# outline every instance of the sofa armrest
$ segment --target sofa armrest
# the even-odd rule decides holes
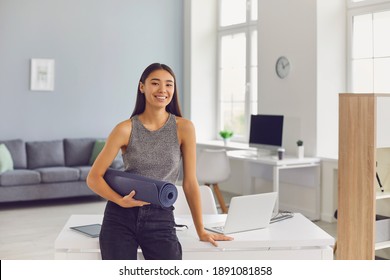
[[[120,158],[115,158],[111,165],[109,166],[112,168],[117,169],[119,170],[124,168],[123,160]]]

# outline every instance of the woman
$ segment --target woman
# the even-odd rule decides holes
[[[100,246],[103,259],[136,259],[138,245],[142,249],[145,259],[182,259],[182,250],[174,228],[173,207],[165,209],[147,202],[134,199],[134,191],[123,197],[110,188],[103,178],[106,171],[121,149],[126,171],[159,180],[175,183],[178,178],[181,160],[183,161],[183,189],[192,214],[195,227],[200,240],[209,242],[215,246],[217,240],[232,240],[227,236],[206,232],[203,227],[200,196],[198,183],[196,177],[196,149],[195,130],[191,121],[182,118],[178,100],[175,75],[169,67],[163,64],[155,63],[148,66],[144,71],[139,81],[136,104],[131,118],[120,123],[112,130],[103,149],[95,161],[87,178],[87,184],[96,193],[108,200],[104,216],[100,238]]]

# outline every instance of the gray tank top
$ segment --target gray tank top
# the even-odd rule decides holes
[[[170,114],[166,123],[160,129],[153,131],[146,129],[139,119],[137,115],[131,118],[132,124],[132,130],[126,151],[122,154],[125,170],[132,173],[158,180],[165,181],[175,184],[179,176],[181,161],[181,152],[177,134],[176,115]]]

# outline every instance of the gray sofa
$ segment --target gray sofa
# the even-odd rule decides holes
[[[94,196],[96,194],[90,190],[85,181],[91,167],[91,157],[96,146],[97,139],[91,138],[67,138],[62,140],[24,142],[23,140],[19,139],[3,141],[0,140],[0,144],[5,144],[11,154],[13,162],[14,170],[9,170],[0,174],[0,202],[10,202],[34,200],[72,197],[85,196]],[[119,169],[123,167],[122,159],[118,156],[111,167]]]

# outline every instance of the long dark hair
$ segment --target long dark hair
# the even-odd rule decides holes
[[[174,73],[170,67],[164,64],[158,63],[153,63],[146,68],[142,74],[139,82],[142,82],[144,84],[149,75],[154,71],[159,70],[164,70],[170,73],[174,79],[174,92],[173,97],[170,103],[166,107],[166,111],[180,117],[182,117],[181,111],[178,98],[178,91],[176,82],[176,78]],[[137,95],[135,107],[131,117],[135,116],[144,112],[146,103],[145,94],[141,93],[139,83],[137,89]]]

